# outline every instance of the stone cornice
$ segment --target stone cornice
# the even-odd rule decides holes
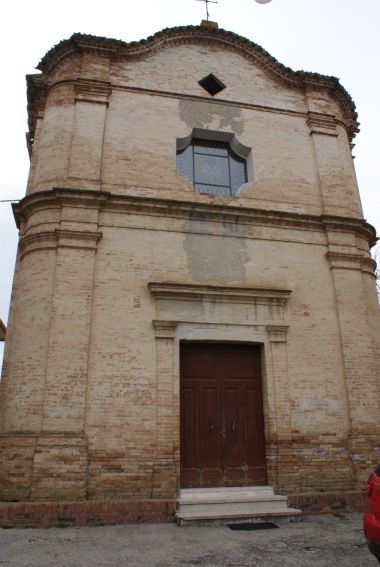
[[[108,98],[112,91],[110,82],[103,81],[89,80],[84,78],[80,78],[75,82],[74,87],[76,95],[75,99],[78,103],[78,101],[102,104],[106,104],[108,107]]]
[[[157,320],[153,320],[152,323],[155,329],[156,333],[156,339],[174,339],[175,330],[178,324],[178,321]]]
[[[27,254],[39,250],[44,250],[60,248],[72,248],[90,250],[96,250],[97,244],[102,237],[102,233],[89,231],[79,231],[60,229],[56,229],[52,231],[44,231],[33,233],[29,235],[21,237],[19,242],[20,256],[22,258]]]
[[[374,260],[361,254],[334,252],[329,251],[326,255],[332,269],[337,269],[358,270],[366,273],[374,277],[377,264]]]
[[[39,103],[39,114],[34,116],[42,115],[47,96],[55,90],[69,85],[78,96],[74,96],[74,101],[81,101],[99,103],[108,105],[108,98],[111,93],[116,91],[151,96],[171,98],[193,101],[204,101],[204,96],[161,89],[160,90],[128,85],[113,84],[109,82],[92,80],[79,77],[71,80],[67,79],[56,81],[42,89],[44,97]],[[336,116],[313,112],[296,110],[288,108],[230,100],[221,97],[217,99],[209,100],[214,106],[235,107],[275,114],[286,115],[303,118],[308,125],[312,134],[323,134],[338,137],[337,126],[341,126],[348,134],[347,123]],[[33,138],[33,116],[31,114],[31,121],[29,125],[30,131],[27,135]],[[350,143],[351,150],[355,145]]]
[[[17,203],[12,206],[17,228],[20,228],[22,222],[26,221],[30,215],[40,210],[53,209],[59,209],[65,206],[69,206],[81,208],[90,208],[99,210],[103,204],[111,197],[109,193],[87,190],[80,191],[67,189],[61,189],[57,188],[50,191],[37,192],[27,196]]]
[[[266,328],[270,338],[270,342],[279,342],[283,343],[287,342],[287,334],[289,327],[288,325],[267,325]]]
[[[291,290],[286,290],[271,288],[248,288],[224,286],[214,286],[194,285],[165,282],[150,282],[148,285],[152,296],[156,299],[174,299],[192,301],[208,301],[221,303],[225,302],[230,303],[250,303],[268,305],[285,305],[291,294]]]
[[[370,275],[376,279],[376,273],[375,273],[377,266],[377,264],[375,260],[371,258],[365,257],[363,257],[361,261],[361,266],[362,272],[368,273]]]
[[[221,29],[204,26],[185,26],[165,29],[144,40],[128,43],[118,40],[81,34],[75,34],[52,48],[41,60],[37,68],[48,75],[68,57],[75,53],[80,53],[91,50],[114,59],[131,61],[145,59],[167,48],[185,45],[209,45],[237,53],[261,69],[270,77],[289,88],[300,90],[304,92],[325,91],[339,103],[345,117],[350,139],[354,137],[358,129],[357,115],[354,102],[337,78],[303,71],[294,71],[280,63],[260,46],[234,33]]]
[[[349,269],[356,269],[361,270],[362,265],[363,255],[361,254],[357,254],[337,252],[327,252],[326,256],[330,263],[332,268]]]
[[[97,245],[98,241],[102,238],[102,233],[98,232],[90,231],[70,230],[64,229],[56,229],[55,233],[56,232],[58,240],[58,247],[73,248],[79,248],[89,250],[96,250]]]
[[[57,235],[55,231],[42,231],[30,235],[21,237],[19,242],[20,258],[22,259],[25,255],[34,251],[45,249],[43,250],[53,249],[57,249]]]
[[[355,234],[362,237],[368,241],[370,247],[374,246],[378,240],[375,228],[363,219],[355,219],[346,217],[342,217],[330,215],[323,215],[320,217],[326,231],[333,232],[331,231],[340,232],[355,232]]]
[[[312,134],[319,134],[332,136],[337,137],[338,135],[337,129],[338,121],[335,116],[319,113],[309,111],[307,117],[307,123],[309,126]]]
[[[303,230],[325,232],[333,231],[342,232],[349,232],[362,237],[372,246],[377,242],[375,228],[363,219],[326,215],[309,215],[228,205],[179,200],[115,195],[108,192],[57,188],[52,190],[34,193],[26,197],[19,202],[12,205],[17,227],[36,211],[51,208],[60,208],[67,205],[80,208],[94,208],[101,211],[131,214],[147,214],[155,216],[215,221],[278,227],[279,228],[296,228]]]

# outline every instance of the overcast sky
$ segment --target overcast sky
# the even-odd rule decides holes
[[[380,231],[379,188],[380,183],[379,152],[380,113],[378,105],[380,100],[380,0],[272,0],[269,4],[261,5],[252,0],[219,0],[218,4],[209,4],[211,19],[218,22],[220,28],[235,32],[262,46],[282,63],[294,70],[305,70],[338,77],[355,102],[358,110],[361,130],[355,141],[355,163],[365,218]],[[78,32],[119,39],[129,42],[145,38],[166,27],[189,25],[198,25],[205,16],[205,3],[198,0],[132,0],[102,2],[95,0],[66,0],[63,4],[44,0],[8,2],[2,8],[2,29],[0,34],[2,85],[0,92],[2,114],[2,128],[0,140],[0,199],[21,199],[25,193],[29,164],[25,141],[25,133],[27,128],[25,75],[34,72],[39,61],[52,46]],[[15,257],[18,236],[10,204],[0,202],[0,318],[7,323]],[[0,365],[3,350],[0,346]]]

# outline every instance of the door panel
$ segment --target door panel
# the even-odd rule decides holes
[[[181,349],[182,377],[184,379],[188,378],[200,381],[206,379],[216,380],[217,374],[217,357],[214,351],[202,348],[200,344],[197,348],[187,349]]]
[[[241,466],[241,437],[242,433],[241,412],[240,410],[242,401],[241,398],[241,388],[238,386],[226,386],[221,384],[222,396],[222,428],[223,450],[223,463],[226,468],[233,467]]]
[[[219,431],[220,427],[218,411],[220,406],[219,393],[218,389],[216,385],[211,386],[210,385],[202,387],[199,403],[200,407],[200,463],[202,463],[204,469],[220,469],[220,462]]]
[[[260,368],[260,347],[240,345],[183,343],[181,347],[181,487],[238,486],[257,484],[266,484],[265,449]]]
[[[196,387],[182,387],[181,392],[181,444],[184,448],[183,453],[183,467],[187,469],[197,469],[199,460],[197,457],[198,452],[197,447],[197,440],[199,437],[199,430],[197,422],[197,396]]]

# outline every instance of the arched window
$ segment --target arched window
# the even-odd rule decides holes
[[[177,151],[177,172],[189,178],[193,184],[196,192],[222,195],[229,196],[234,196],[238,190],[247,180],[247,169],[246,160],[235,153],[231,148],[229,142],[219,141],[214,141],[206,139],[193,138],[188,146]]]

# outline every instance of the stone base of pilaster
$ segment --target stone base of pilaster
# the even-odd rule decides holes
[[[59,500],[84,500],[86,496],[87,472],[87,444],[84,435],[70,434],[59,435],[55,434],[48,434],[40,435],[37,441],[33,466],[31,482],[31,501]]]
[[[29,434],[10,433],[0,435],[0,500],[5,501],[26,501],[30,500],[31,492],[31,480],[35,450],[37,442],[37,436]]]
[[[297,509],[301,509],[303,515],[311,514],[341,514],[355,512],[364,512],[366,505],[366,495],[365,490],[360,490],[346,491],[327,492],[308,492],[296,494],[288,494],[288,506]]]
[[[276,439],[267,445],[267,465],[268,485],[273,486],[276,493],[295,492],[299,491],[299,482],[298,461],[297,457],[294,453],[293,445],[293,441],[284,439],[280,440]]]
[[[354,488],[361,488],[365,485],[369,475],[380,461],[380,430],[376,431],[352,432],[348,438],[348,446],[350,454],[351,463],[354,482]]]
[[[267,454],[268,482],[274,486],[276,493],[285,494],[311,492],[330,492],[360,488],[366,484],[356,485],[352,468],[352,462],[348,445],[347,439],[339,438],[334,435],[327,434],[319,436],[296,436],[289,440],[279,440],[270,444],[270,450]],[[372,468],[367,466],[367,477]]]
[[[161,458],[163,459],[156,459],[153,465],[152,492],[152,498],[163,498],[167,499],[176,498],[178,485],[177,480],[177,468],[175,462],[171,459]]]

